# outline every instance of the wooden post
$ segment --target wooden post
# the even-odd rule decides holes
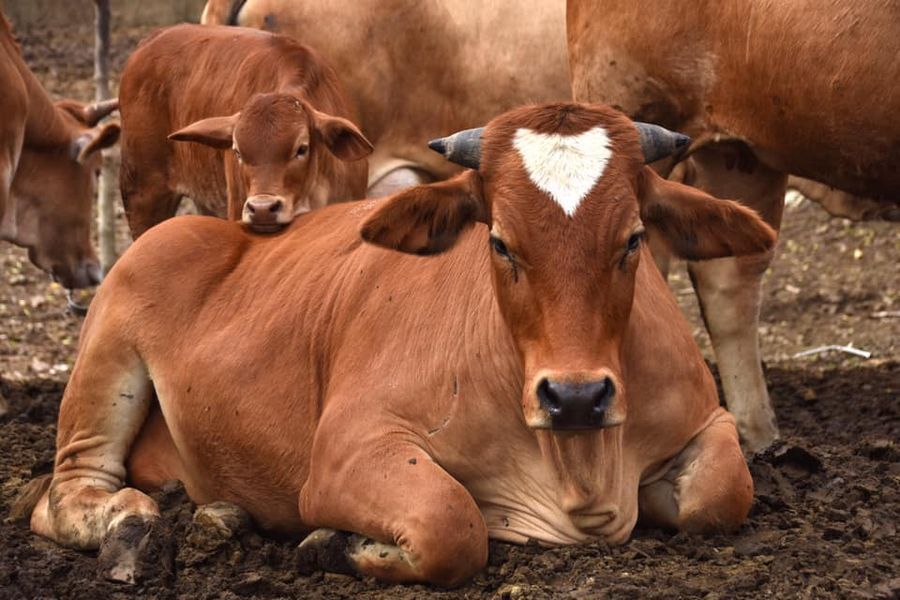
[[[117,258],[115,238],[115,204],[117,177],[110,151],[103,150],[103,164],[99,181],[97,206],[99,257],[104,273],[109,270]],[[97,101],[108,100],[111,96],[109,85],[110,8],[109,0],[95,0],[95,36],[94,69],[95,97]]]

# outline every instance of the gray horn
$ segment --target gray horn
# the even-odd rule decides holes
[[[478,169],[480,164],[480,158],[481,138],[484,127],[460,131],[449,136],[432,140],[428,144],[429,148],[443,155],[445,159],[469,168]]]
[[[669,130],[657,125],[638,122],[634,122],[638,132],[642,151],[645,158],[645,163],[651,163],[671,155],[691,142],[690,137]]]
[[[84,116],[84,121],[87,125],[92,126],[96,125],[102,119],[118,109],[119,105],[118,98],[114,99],[99,101],[86,106],[83,112]]]

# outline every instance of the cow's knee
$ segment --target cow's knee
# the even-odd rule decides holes
[[[407,532],[401,538],[401,546],[408,548],[415,560],[416,567],[422,579],[446,587],[454,587],[468,580],[486,565],[488,556],[488,534],[486,526],[480,514],[468,517],[448,508],[446,512],[447,519],[436,519],[429,523],[417,523],[407,528]],[[457,520],[452,517],[462,517]]]
[[[733,418],[721,408],[711,424],[694,438],[675,460],[671,468],[660,479],[642,487],[639,496],[641,517],[645,522],[695,533],[728,532],[737,529],[745,520],[751,507],[753,495],[753,482],[739,444]]]

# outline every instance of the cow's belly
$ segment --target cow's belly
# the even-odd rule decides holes
[[[261,528],[288,534],[301,533],[309,529],[302,522],[298,507],[299,491],[309,471],[303,446],[280,442],[296,441],[285,431],[291,429],[289,419],[280,427],[246,411],[241,419],[241,407],[236,403],[195,401],[183,394],[174,401],[167,388],[154,381],[161,402],[151,412],[128,458],[128,478],[132,485],[146,491],[158,489],[164,482],[175,479],[181,481],[192,501],[200,505],[220,500],[231,502],[246,510]],[[202,385],[192,381],[191,387],[202,389]]]

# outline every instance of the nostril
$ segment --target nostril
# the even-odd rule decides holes
[[[593,384],[594,388],[591,395],[593,400],[593,407],[595,411],[601,412],[609,408],[610,401],[615,394],[615,386],[612,380],[608,376],[601,381]]]
[[[270,213],[274,214],[280,212],[283,207],[283,202],[280,200],[276,200],[278,201],[273,202],[269,210],[271,212]]]
[[[546,377],[539,382],[537,389],[537,394],[540,402],[549,413],[554,414],[558,414],[561,409],[560,399],[549,380]]]
[[[247,209],[250,214],[255,214],[256,210],[253,203],[248,201],[247,205]]]

